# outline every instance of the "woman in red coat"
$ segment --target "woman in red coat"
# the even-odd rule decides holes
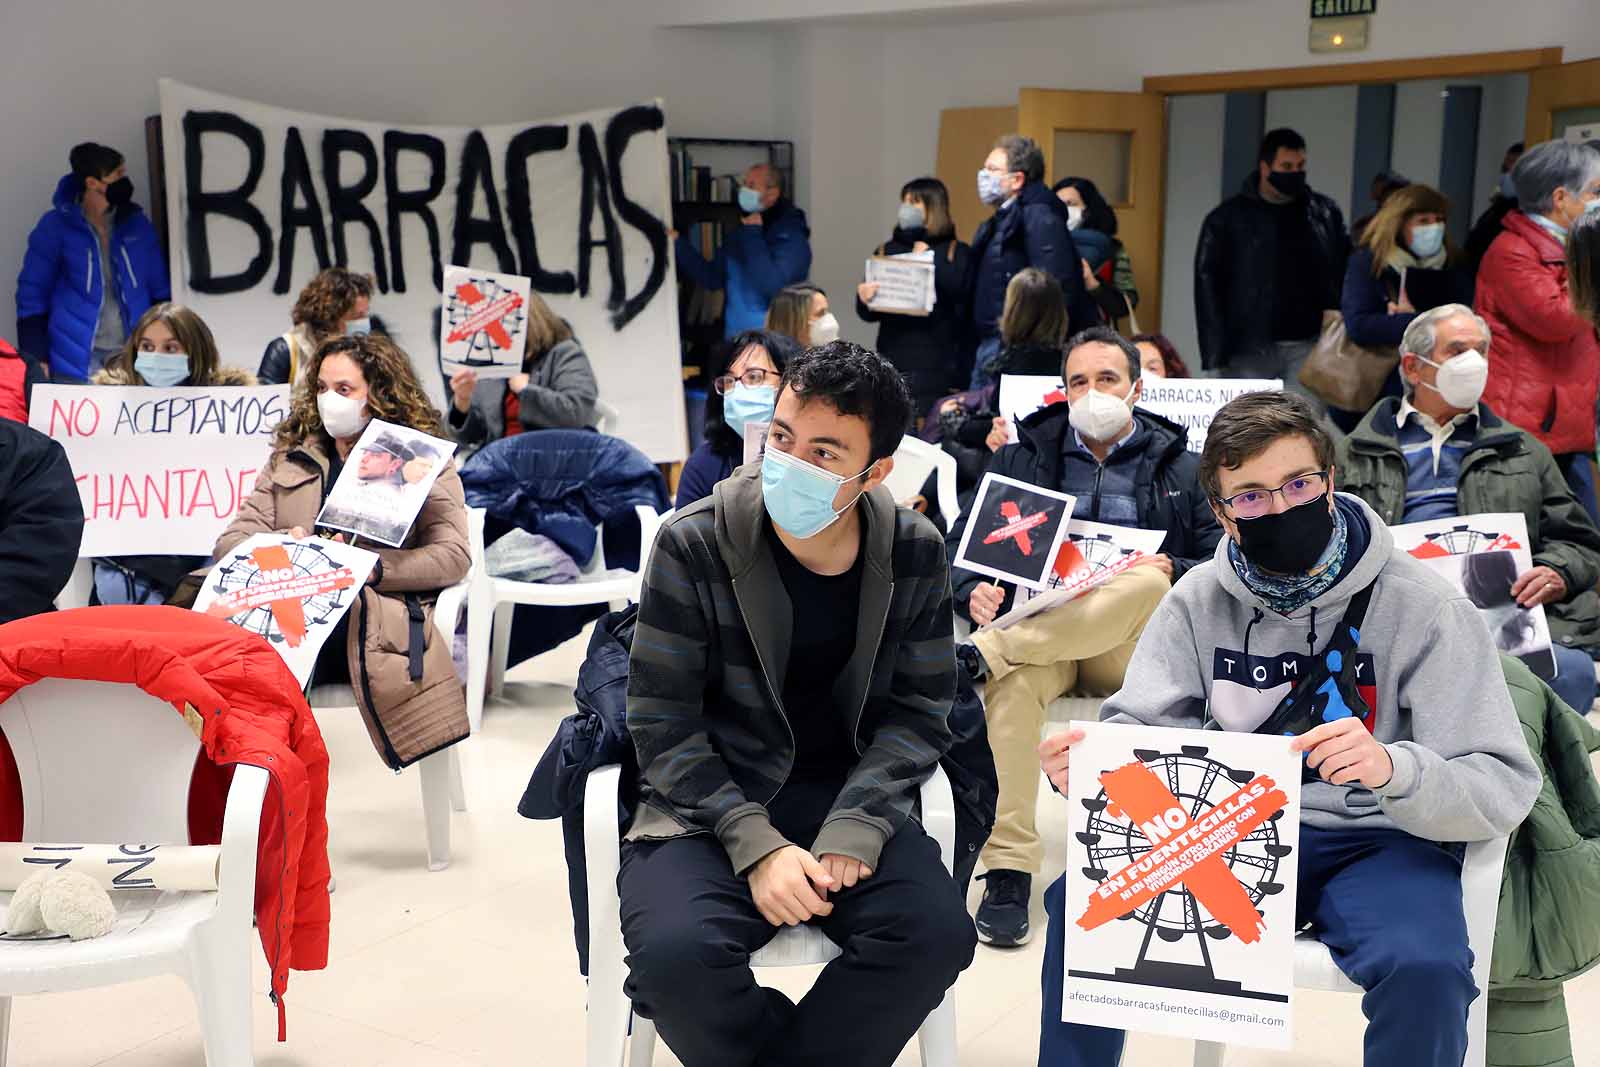
[[[1548,141],[1525,154],[1511,174],[1522,208],[1507,215],[1503,231],[1484,258],[1477,280],[1475,307],[1491,327],[1490,377],[1482,399],[1497,413],[1538,437],[1554,454],[1570,485],[1591,516],[1599,520],[1591,460],[1596,444],[1596,401],[1600,383],[1600,343],[1593,324],[1573,311],[1569,298],[1565,246],[1569,228],[1600,201],[1600,152],[1586,146]]]

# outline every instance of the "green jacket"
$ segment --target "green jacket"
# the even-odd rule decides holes
[[[782,703],[794,608],[766,540],[760,464],[747,464],[661,527],[646,572],[631,649],[626,718],[641,770],[641,800],[627,839],[649,840],[712,832],[727,852],[738,875],[787,842],[771,823],[766,806],[787,782],[796,753],[788,715],[815,714],[818,708],[786,709]],[[811,848],[814,853],[848,855],[876,869],[883,844],[912,816],[919,787],[952,744],[948,719],[956,689],[951,593],[942,537],[926,517],[897,505],[888,490],[879,485],[856,504],[866,525],[859,614],[839,622],[857,635],[854,653],[833,687],[833,712],[848,716],[858,758]]]
[[[1600,790],[1588,754],[1600,745],[1600,733],[1567,707],[1519,660],[1501,655],[1502,668],[1529,748],[1542,767],[1545,782],[1531,812],[1510,839],[1500,896],[1488,1002],[1488,1067],[1571,1067],[1574,1063],[1561,984],[1600,963]]]
[[[1463,458],[1458,485],[1459,514],[1520,513],[1525,517],[1535,563],[1553,568],[1563,577],[1569,592],[1569,599],[1546,609],[1554,640],[1594,653],[1600,646],[1600,596],[1594,588],[1600,580],[1600,533],[1570,491],[1548,448],[1530,434],[1502,419],[1480,403],[1472,447]],[[1407,468],[1398,441],[1399,398],[1382,398],[1337,449],[1335,488],[1363,498],[1387,524],[1403,523]]]

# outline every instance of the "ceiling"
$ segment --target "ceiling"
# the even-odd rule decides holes
[[[1137,8],[1199,6],[1221,0],[807,0],[802,4],[789,0],[655,0],[651,5],[656,24],[663,27],[725,28],[812,24],[929,25],[990,21]]]

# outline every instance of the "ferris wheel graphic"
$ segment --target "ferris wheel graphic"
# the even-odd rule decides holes
[[[218,570],[214,587],[217,597],[244,592],[263,583],[261,568],[249,553],[235,555]],[[308,578],[337,571],[343,566],[316,545],[286,541],[284,545],[296,578]],[[308,596],[301,602],[307,628],[331,624],[337,620],[352,589],[337,589]],[[276,643],[284,643],[286,639],[277,625],[270,605],[260,605],[233,617],[231,621],[236,625]]]
[[[1135,548],[1117,546],[1111,534],[1103,533],[1078,535],[1069,532],[1063,550],[1070,546],[1076,550],[1088,564],[1091,573],[1097,573],[1112,566],[1122,559],[1137,553]],[[1052,569],[1046,582],[1047,588],[1058,588],[1066,581],[1059,571]],[[1071,567],[1067,573],[1074,575],[1075,581],[1081,581],[1083,576]]]
[[[1182,882],[1119,918],[1145,926],[1135,965],[1109,974],[1072,970],[1072,975],[1267,1000],[1286,1001],[1284,996],[1245,990],[1241,983],[1216,977],[1209,943],[1234,936]],[[1193,821],[1199,819],[1257,776],[1253,770],[1230,767],[1207,755],[1207,746],[1185,746],[1172,754],[1140,749],[1133,754],[1163,781]],[[1095,797],[1081,800],[1088,820],[1075,835],[1088,854],[1082,875],[1098,884],[1129,864],[1139,862],[1154,846],[1137,824],[1123,814],[1102,789]],[[1277,832],[1281,809],[1222,854],[1223,861],[1243,887],[1259,913],[1263,901],[1286,888],[1277,879],[1280,861],[1293,852]]]
[[[465,343],[465,348],[451,356],[452,362],[473,366],[484,366],[521,361],[522,352],[509,353],[513,338],[522,330],[527,315],[521,294],[490,275],[474,275],[449,291],[445,307],[446,322],[449,328],[447,340],[453,343]],[[510,354],[496,358],[497,352]]]
[[[1411,551],[1413,555],[1425,556],[1460,555],[1496,549],[1512,549],[1521,547],[1512,536],[1500,532],[1473,529],[1463,522],[1443,531],[1425,535],[1424,543]]]

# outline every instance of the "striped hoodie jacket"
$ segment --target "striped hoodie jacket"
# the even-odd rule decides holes
[[[794,763],[794,740],[782,702],[793,608],[763,535],[765,521],[759,464],[749,464],[717,485],[711,496],[680,512],[662,528],[647,570],[631,652],[627,720],[641,769],[641,801],[627,839],[649,841],[712,832],[727,850],[735,872],[743,874],[764,856],[789,843],[771,824],[765,805],[783,788]],[[950,585],[942,538],[926,517],[897,507],[881,485],[863,497],[859,505],[866,528],[860,610],[854,621],[856,649],[833,689],[836,708],[851,716],[858,758],[810,850],[847,855],[876,868],[881,848],[912,814],[917,790],[952,742],[947,720],[956,689]]]

